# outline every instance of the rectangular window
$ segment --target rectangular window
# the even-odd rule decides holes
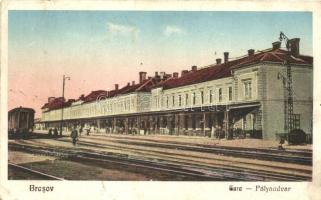
[[[193,105],[197,104],[196,103],[196,95],[194,91],[193,96]]]
[[[175,96],[173,94],[172,99],[172,105],[174,108],[175,104]]]
[[[185,105],[188,105],[188,94],[185,94]]]
[[[205,103],[204,102],[204,91],[201,91],[201,104]]]
[[[244,95],[245,99],[251,99],[252,97],[252,88],[251,81],[245,81],[244,84]]]
[[[178,96],[179,100],[179,106],[181,106],[181,95]]]
[[[166,96],[166,106],[168,109],[169,105],[169,98],[170,97]]]
[[[300,114],[293,114],[293,128],[296,129],[300,129]]]
[[[219,102],[222,102],[222,88],[219,88],[218,92],[219,94],[218,93],[219,98]]]
[[[229,101],[232,101],[232,87],[230,87],[228,88],[229,96]]]
[[[213,97],[212,90],[209,90],[209,103],[212,103],[213,101]]]

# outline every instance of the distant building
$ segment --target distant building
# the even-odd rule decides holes
[[[170,75],[164,72],[155,72],[155,76],[146,78],[146,72],[139,72],[139,83],[129,83],[120,89],[116,83],[114,90],[110,91],[99,90],[81,96],[76,100],[65,100],[61,98],[51,98],[42,108],[41,122],[46,127],[57,126],[61,120],[61,107],[63,106],[64,128],[69,128],[74,124],[93,127],[98,131],[105,132],[147,134],[162,134],[204,136],[213,136],[219,130],[225,132],[238,130],[252,137],[267,139],[275,139],[277,133],[287,133],[286,114],[286,86],[283,77],[287,75],[285,63],[287,59],[291,63],[293,86],[294,114],[293,116],[295,127],[303,130],[307,133],[312,133],[312,111],[313,87],[312,83],[313,71],[313,57],[301,55],[299,51],[299,39],[293,39],[289,42],[292,43],[291,55],[287,56],[287,51],[280,48],[281,42],[274,42],[271,49],[256,52],[250,48],[246,56],[231,60],[228,52],[224,52],[224,59],[217,59],[215,64],[198,69],[197,66],[192,66],[191,70],[183,70],[180,77],[177,72]]]

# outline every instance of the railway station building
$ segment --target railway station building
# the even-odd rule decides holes
[[[312,134],[313,66],[313,57],[301,55],[299,46],[300,38],[296,38],[289,40],[291,47],[289,51],[282,49],[280,42],[274,42],[269,49],[258,51],[249,49],[245,56],[234,59],[229,59],[229,52],[224,52],[223,59],[216,59],[216,63],[200,68],[193,66],[178,73],[155,72],[153,76],[147,77],[147,72],[139,72],[139,83],[132,82],[120,88],[117,83],[112,91],[101,90],[93,91],[87,95],[82,95],[77,99],[66,100],[60,97],[50,97],[43,107],[40,121],[42,129],[59,126],[63,111],[63,126],[65,130],[69,130],[75,125],[85,127],[91,127],[94,131],[104,133],[135,134],[161,134],[195,136],[214,137],[218,135],[229,136],[231,131],[234,137],[238,135],[269,140],[276,139],[278,134],[287,132],[287,86],[288,82],[286,68],[288,62],[291,66],[293,102],[293,120],[294,128],[301,129],[308,134]]]

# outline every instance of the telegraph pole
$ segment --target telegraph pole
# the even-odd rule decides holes
[[[63,119],[63,115],[64,103],[65,102],[64,99],[65,83],[66,80],[70,80],[70,77],[65,77],[67,76],[63,75],[63,83],[62,92],[62,96],[61,111],[61,115],[60,130],[60,136],[62,136]]]
[[[291,65],[289,60],[291,55],[290,49],[291,47],[289,42],[289,38],[282,32],[280,32],[280,35],[279,40],[282,41],[280,42],[285,41],[287,51],[286,62],[285,60],[286,70],[286,83],[287,83],[286,87],[287,93],[287,97],[285,97],[287,101],[287,103],[285,103],[285,111],[286,109],[285,118],[285,124],[287,124],[287,131],[289,134],[294,127],[293,120],[293,97],[292,80],[292,76]]]

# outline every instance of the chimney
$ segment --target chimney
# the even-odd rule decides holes
[[[229,52],[224,52],[224,63],[227,63],[229,59]]]
[[[51,103],[55,98],[56,97],[48,97],[48,103]]]
[[[174,78],[178,78],[179,74],[178,72],[174,72],[173,75]]]
[[[130,82],[129,83],[128,81],[127,86],[130,86]]]
[[[141,83],[146,80],[146,77],[147,73],[145,72],[139,72],[139,83]]]
[[[256,50],[252,49],[249,49],[248,52],[248,56],[253,56],[254,55],[254,51]]]
[[[160,78],[163,79],[165,78],[165,74],[167,73],[164,72],[160,72]]]
[[[192,68],[192,71],[197,71],[197,66],[192,66],[191,70]]]
[[[273,42],[272,45],[272,50],[275,50],[280,48],[281,46],[281,42],[279,41],[275,41],[277,42]]]
[[[218,58],[217,60],[216,58],[216,64],[221,64],[222,59]]]
[[[181,72],[181,76],[183,76],[188,73],[188,70],[182,70]]]
[[[300,38],[294,38],[292,39],[291,39],[288,41],[289,43],[291,54],[296,57],[300,54],[299,49]]]
[[[132,81],[132,85],[135,85],[135,81]]]
[[[158,72],[156,70],[155,75],[156,78],[158,76]]]
[[[85,99],[84,98],[84,94],[83,94],[78,98],[81,100]]]
[[[119,88],[119,84],[115,84],[115,90],[117,91]]]

